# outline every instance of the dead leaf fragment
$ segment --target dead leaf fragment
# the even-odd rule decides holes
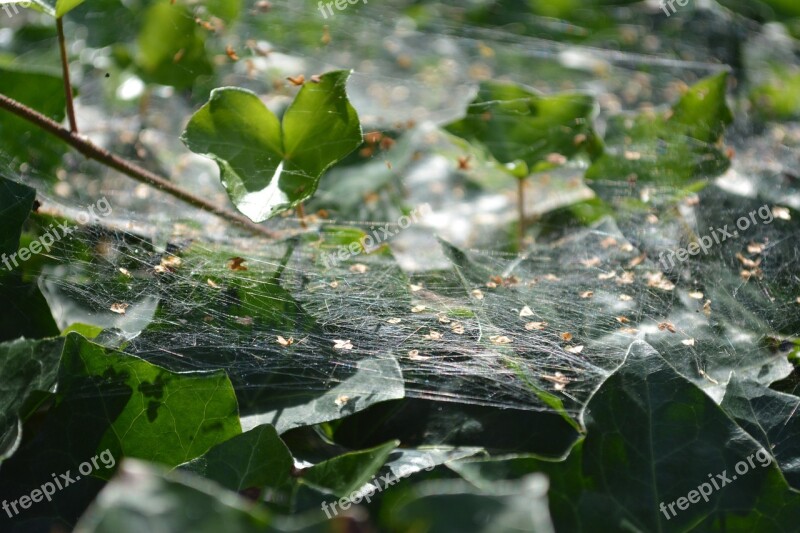
[[[607,249],[618,244],[618,242],[615,238],[611,237],[607,237],[601,241],[600,245],[603,249]]]
[[[589,259],[584,259],[579,262],[585,267],[590,268],[595,267],[601,264],[601,260],[600,258],[595,256]]]
[[[335,399],[335,403],[338,407],[342,407],[348,403],[350,399],[348,396],[344,395],[340,395]]]
[[[666,291],[671,291],[676,287],[672,282],[665,278],[662,272],[659,271],[646,274],[647,286],[660,289]]]
[[[277,343],[285,347],[290,346],[295,343],[293,337],[291,337],[287,339],[282,336],[277,336],[276,339]]]
[[[490,336],[490,341],[494,344],[499,345],[503,345],[510,344],[512,341],[509,337],[500,335],[496,335],[494,336]]]
[[[479,289],[474,289],[471,293],[471,295],[475,298],[479,300],[483,300],[484,296],[482,291]]]
[[[353,346],[350,340],[337,339],[333,341],[334,343],[334,349],[339,350],[352,350]]]
[[[529,331],[536,331],[545,329],[548,325],[546,322],[529,322],[525,325],[525,329]]]
[[[630,295],[624,294],[620,294],[618,298],[622,301],[630,301],[633,299]]]
[[[350,266],[349,271],[355,273],[362,274],[366,273],[369,269],[370,268],[366,265],[359,263],[357,263]]]
[[[420,354],[419,350],[413,349],[415,350],[410,350],[408,353],[409,359],[417,361],[422,361],[430,359],[428,358],[430,357],[420,355]]]
[[[394,317],[387,319],[387,323],[392,324],[394,325],[399,324],[402,322],[402,319]]]
[[[584,348],[584,346],[583,345],[579,345],[577,346],[569,347],[565,348],[565,352],[566,351],[573,354],[578,354],[582,352]]]
[[[420,313],[426,310],[427,308],[426,306],[422,305],[418,305],[411,308],[411,310],[412,313]]]
[[[666,321],[658,324],[658,329],[662,331],[666,330],[672,333],[676,333],[676,329],[674,325],[671,323]]]
[[[633,284],[635,280],[635,274],[629,271],[624,271],[618,278],[615,282],[619,285]]]
[[[229,259],[227,265],[228,268],[233,271],[246,271],[249,269],[243,264],[246,260],[240,257],[234,257]]]
[[[111,311],[117,314],[124,315],[126,314],[126,310],[130,305],[126,303],[114,303],[110,308]]]
[[[522,318],[527,317],[535,315],[534,314],[530,307],[526,305],[520,310],[519,315]]]
[[[785,207],[777,206],[773,206],[772,211],[773,217],[778,219],[787,221],[791,220],[791,214],[789,209]]]
[[[693,291],[688,294],[689,297],[693,299],[701,300],[704,298],[704,294],[702,292],[698,291]]]
[[[560,372],[555,372],[555,374],[551,376],[545,374],[540,377],[555,384],[554,389],[558,391],[563,390],[566,385],[570,383],[570,380]]]
[[[681,343],[687,346],[691,346],[690,347],[695,345],[695,339],[693,338],[688,338],[690,339],[685,339],[681,341]]]
[[[736,253],[736,257],[742,264],[745,268],[750,269],[759,269],[761,262],[761,257],[756,262],[748,258],[744,257],[741,253]]]
[[[566,342],[570,342],[573,338],[573,336],[571,333],[567,332],[564,332],[560,334],[561,339]]]
[[[422,336],[426,340],[433,340],[431,341],[441,340],[443,337],[442,333],[439,332],[434,330],[430,330],[429,334]]]
[[[580,298],[585,299],[589,299],[593,297],[594,293],[593,291],[589,290],[581,293],[579,294]]]
[[[451,330],[454,334],[463,335],[465,331],[463,325],[459,322],[455,322],[450,325]]]

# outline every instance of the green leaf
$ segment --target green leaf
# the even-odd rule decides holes
[[[60,394],[67,397],[85,397],[88,391],[94,391],[95,408],[90,411],[92,426],[107,427],[97,449],[110,448],[116,456],[138,457],[171,466],[176,466],[201,455],[217,444],[233,437],[241,432],[238,416],[238,406],[232,386],[224,372],[189,374],[173,373],[131,356],[91,343],[73,332],[66,336],[62,367],[59,371],[58,389]],[[118,413],[111,407],[104,409],[103,405],[112,398],[111,391],[128,399]],[[74,402],[63,402],[63,416],[68,420],[71,416],[69,411]]]
[[[728,73],[724,72],[697,82],[665,115],[648,112],[634,117],[616,116],[610,120],[606,140],[607,151],[586,171],[586,178],[594,180],[622,180],[657,181],[661,184],[681,185],[721,175],[729,166],[730,161],[717,145],[727,125],[733,120],[725,99]]]
[[[76,7],[84,2],[86,0],[56,0],[55,17],[60,18]]]
[[[721,406],[737,423],[774,455],[787,481],[795,488],[800,487],[800,430],[799,419],[795,416],[800,406],[800,397],[775,391],[753,381],[734,378],[729,385]]]
[[[390,492],[384,505],[384,526],[387,530],[400,531],[432,531],[444,533],[460,533],[464,532],[487,533],[500,531],[509,532],[551,533],[555,531],[549,515],[547,501],[548,480],[542,475],[531,475],[516,481],[501,481],[481,490],[461,480],[441,480],[424,482],[411,487]]]
[[[12,255],[18,250],[20,237],[23,223],[28,219],[36,196],[36,190],[29,187],[0,177],[0,229],[0,261],[6,261],[5,255]],[[0,269],[7,270],[9,265],[3,264]]]
[[[24,404],[34,391],[48,392],[55,383],[64,341],[60,339],[37,341],[20,339],[15,341],[0,344],[0,408],[0,462],[13,454],[20,442],[21,435],[19,414]]]
[[[769,471],[756,461],[756,466],[737,476],[736,465],[763,449],[726,415],[706,394],[682,377],[656,352],[645,343],[636,341],[631,347],[624,365],[606,380],[589,403],[584,413],[587,434],[584,444],[584,475],[593,478],[597,490],[616,501],[620,518],[636,529],[647,531],[675,531],[690,527],[713,512],[728,512],[752,506],[767,482]],[[708,502],[699,498],[690,505],[673,503],[705,483]],[[716,491],[710,482],[714,475],[727,473],[732,483]]]
[[[205,6],[210,13],[224,20],[228,23],[231,23],[239,17],[242,6],[242,0],[206,0]]]
[[[293,463],[293,458],[288,448],[279,437],[274,427],[270,425],[263,425],[243,433],[215,446],[203,455],[178,467],[177,469],[195,473],[218,483],[229,490],[240,491],[248,488],[281,487],[289,481]]]
[[[132,533],[144,531],[222,531],[234,533],[254,533],[274,530],[268,527],[268,516],[252,503],[203,479],[180,471],[167,473],[164,469],[136,460],[127,460],[121,465],[119,473],[103,490],[93,505],[89,508],[75,528],[75,533]]]
[[[190,87],[198,77],[212,75],[213,68],[205,49],[205,40],[200,28],[194,21],[194,17],[187,8],[165,2],[156,2],[144,12],[142,26],[137,39],[137,51],[134,61],[145,81],[180,88]]]
[[[365,409],[377,403],[403,398],[405,394],[402,374],[395,358],[377,358],[359,361],[356,372],[341,383],[321,394],[316,391],[309,391],[307,397],[299,393],[293,395],[291,405],[282,406],[270,411],[243,417],[241,422],[245,428],[259,426],[266,423],[273,424],[281,434],[291,429],[339,419]],[[342,398],[347,398],[346,402],[342,403]]]
[[[209,101],[192,118],[181,138],[189,149],[216,161],[220,169],[220,179],[239,210],[256,222],[261,222],[284,210],[294,207],[313,195],[324,172],[359,146],[362,139],[361,127],[356,112],[347,99],[346,87],[349,71],[334,71],[321,76],[319,83],[306,83],[280,121],[255,94],[240,88],[223,88],[212,91]]]
[[[545,161],[549,154],[557,153],[570,158],[596,141],[591,125],[591,116],[595,103],[591,96],[575,93],[565,93],[543,96],[517,85],[489,81],[481,83],[477,96],[469,106],[466,117],[447,126],[448,131],[460,137],[482,143],[499,162],[506,164],[523,161],[533,172],[550,166]],[[585,135],[584,142],[576,142],[577,135]]]
[[[20,66],[12,64],[6,65],[0,62],[0,93],[12,98],[60,123],[64,119],[66,102],[63,83],[60,73]],[[23,119],[11,114],[3,110],[0,114],[0,136],[3,140],[0,151],[6,152],[16,160],[16,167],[25,162],[38,172],[46,176],[54,171],[61,163],[62,157],[67,150],[67,144],[55,140],[52,136]]]
[[[401,442],[394,440],[370,449],[352,452],[318,463],[304,472],[301,479],[302,483],[323,491],[330,492],[340,497],[347,497],[353,492],[362,488],[377,472],[384,464],[390,455]]]

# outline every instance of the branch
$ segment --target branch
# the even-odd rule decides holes
[[[118,171],[142,183],[155,187],[192,206],[213,214],[220,218],[246,229],[254,233],[273,238],[277,237],[275,233],[243,216],[213,204],[175,185],[166,179],[119,157],[100,147],[76,133],[70,131],[51,119],[17,101],[10,98],[0,93],[0,109],[4,109],[30,122],[64,141],[86,157]]]
[[[67,113],[71,132],[77,134],[78,132],[76,117],[74,109],[73,92],[70,79],[68,59],[63,28],[63,22],[61,17],[56,19],[58,37],[62,67],[62,74],[65,92]]]

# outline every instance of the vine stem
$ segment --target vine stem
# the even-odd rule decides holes
[[[522,253],[526,227],[525,224],[525,215],[524,211],[525,201],[525,179],[517,179],[518,187],[518,191],[517,196],[518,204],[517,206],[519,219],[518,234],[518,253]]]
[[[243,216],[209,202],[174,184],[167,179],[115,155],[78,134],[63,127],[58,123],[21,103],[0,93],[0,109],[4,109],[31,123],[64,141],[86,157],[118,171],[135,180],[161,190],[194,207],[207,212],[256,234],[276,239],[275,233]]]
[[[62,17],[58,17],[56,21],[62,68],[62,74],[65,92],[67,113],[71,132],[77,135],[78,129],[74,107],[73,94],[70,78],[68,58],[66,48]]]

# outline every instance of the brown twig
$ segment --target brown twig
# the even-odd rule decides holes
[[[62,67],[62,74],[65,92],[67,113],[71,132],[77,134],[78,132],[76,117],[74,109],[73,92],[70,79],[69,66],[63,27],[63,21],[61,17],[56,19]]]
[[[213,204],[175,185],[166,179],[119,157],[96,145],[76,133],[70,131],[51,119],[32,109],[0,93],[0,109],[4,109],[30,122],[64,141],[86,157],[118,171],[140,182],[157,188],[192,206],[213,214],[220,218],[244,228],[254,233],[272,238],[276,237],[275,233],[243,216]]]
[[[524,195],[525,191],[525,179],[517,178],[518,186],[518,192],[517,196],[518,204],[517,206],[518,210],[519,223],[518,230],[518,252],[522,253],[526,227],[525,220],[524,205],[525,207],[525,199]]]

